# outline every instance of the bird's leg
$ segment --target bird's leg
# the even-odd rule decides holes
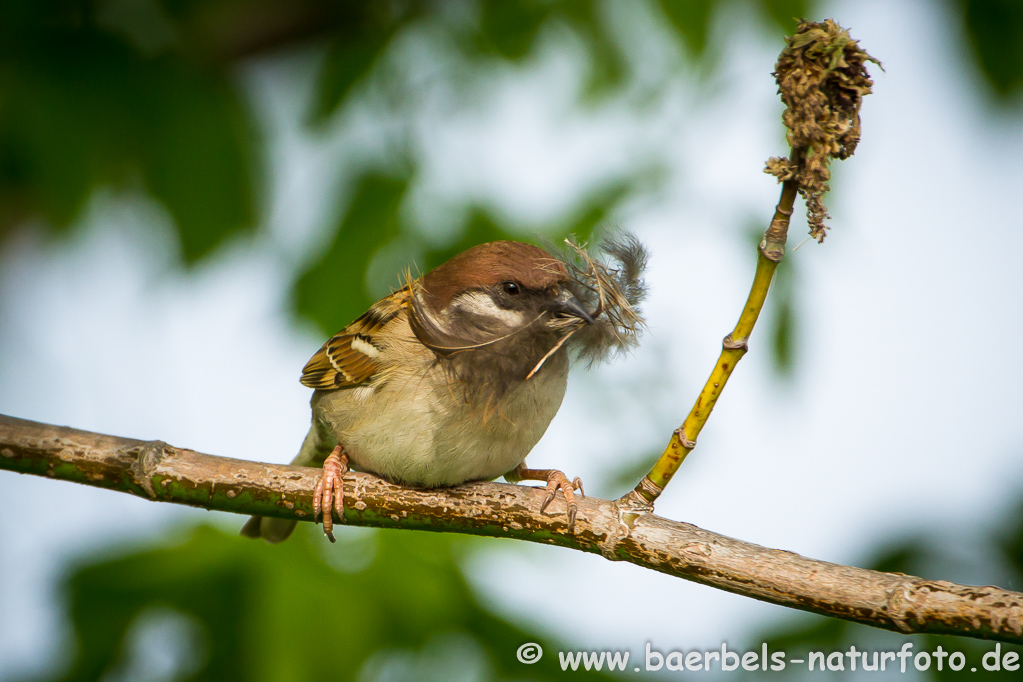
[[[336,511],[341,522],[344,518],[343,485],[343,475],[349,471],[349,457],[344,451],[342,445],[338,444],[324,462],[322,469],[322,474],[316,485],[314,492],[313,505],[315,522],[322,510],[323,516],[322,520],[324,532],[332,544],[336,541],[332,533],[333,523],[333,512]]]
[[[580,497],[585,497],[581,480],[578,476],[571,481],[562,471],[554,469],[528,469],[524,463],[518,466],[512,473],[504,477],[512,482],[527,480],[545,481],[547,494],[540,508],[542,514],[554,499],[559,488],[563,491],[567,506],[569,523],[568,527],[569,533],[573,533],[574,525],[577,514],[577,505],[575,497],[575,489],[579,491]]]

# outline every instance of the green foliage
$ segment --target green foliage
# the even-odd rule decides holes
[[[0,16],[0,235],[30,217],[40,217],[56,231],[71,225],[96,187],[138,184],[167,208],[174,220],[186,263],[201,259],[234,234],[251,233],[256,220],[254,160],[259,156],[250,115],[230,74],[232,61],[312,39],[329,43],[311,109],[313,122],[322,122],[352,98],[354,85],[368,78],[399,33],[427,22],[444,27],[468,64],[493,56],[512,61],[528,59],[543,28],[556,24],[574,33],[591,57],[589,97],[612,94],[628,83],[623,48],[613,36],[610,20],[601,2],[577,0],[559,2],[480,0],[475,20],[452,21],[439,6],[409,1],[396,3],[263,0],[255,4],[229,0],[202,3],[186,0],[66,0],[61,3],[4,3]],[[698,54],[703,52],[713,2],[660,2],[673,26]],[[802,3],[760,0],[775,18],[779,6],[802,8]],[[364,247],[358,253],[369,258],[375,250]]]
[[[468,542],[443,535],[403,531],[341,533],[339,545],[330,545],[311,527],[305,527],[286,543],[274,547],[204,526],[191,530],[183,542],[155,548],[140,549],[77,566],[66,581],[66,594],[77,644],[73,665],[58,680],[95,680],[108,675],[131,678],[133,666],[147,663],[132,660],[133,641],[148,614],[169,612],[185,619],[189,640],[172,666],[178,680],[287,680],[424,679],[452,679],[452,671],[476,666],[479,679],[549,679],[558,673],[557,643],[505,621],[479,600],[464,579],[458,566]],[[527,642],[539,642],[548,654],[528,667],[516,660],[516,648]],[[580,679],[611,679],[598,673],[579,671]],[[160,647],[172,650],[174,642],[163,640]]]
[[[461,15],[440,3],[307,0],[210,0],[64,0],[58,3],[7,2],[0,6],[0,236],[27,219],[40,218],[55,231],[71,225],[96,187],[138,185],[166,206],[174,220],[186,263],[200,259],[233,235],[250,234],[257,219],[255,205],[258,149],[250,116],[230,71],[237,60],[314,40],[329,44],[311,109],[313,122],[321,122],[344,105],[402,32],[427,24],[446,30],[467,65],[494,57],[517,62],[529,58],[541,33],[552,25],[572,33],[591,58],[588,97],[614,94],[630,83],[624,50],[604,4],[596,0],[481,0]],[[1014,0],[956,0],[981,68],[1000,96],[1013,95],[1023,82],[1023,6]],[[655,0],[666,22],[697,59],[707,52],[710,22],[721,3],[708,0]],[[792,30],[792,18],[811,13],[807,0],[752,0],[751,5],[785,31]],[[455,91],[466,86],[455,77]]]
[[[771,324],[769,329],[771,349],[775,368],[780,376],[791,377],[795,369],[795,360],[798,326],[798,314],[794,299],[797,288],[794,284],[797,275],[795,264],[789,262],[786,267],[777,270],[768,305],[771,312]]]
[[[785,31],[786,35],[791,34],[797,19],[809,17],[813,14],[812,10],[814,3],[808,0],[760,0],[761,7],[777,26]]]
[[[329,39],[330,46],[320,71],[315,101],[312,112],[312,120],[316,123],[322,122],[341,106],[347,99],[355,85],[367,76],[398,30],[409,23],[412,18],[419,15],[417,2],[391,6],[394,11],[387,11],[377,2],[369,0],[347,3],[346,9],[351,20],[341,22],[335,27]]]
[[[492,52],[512,61],[517,61],[526,57],[530,52],[540,28],[555,12],[555,4],[541,0],[524,0],[520,2],[508,2],[501,0],[481,0],[480,5],[480,30],[474,47],[482,53]]]
[[[682,38],[690,54],[697,59],[702,58],[707,51],[710,26],[714,10],[724,4],[721,0],[658,0],[659,7],[674,29]],[[810,3],[805,0],[756,0],[750,4],[761,10],[784,33],[791,33],[795,27],[795,20],[808,15]]]
[[[711,11],[715,0],[661,0],[660,5],[666,16],[674,27],[684,39],[691,53],[695,55],[702,55],[706,47]]]
[[[967,33],[981,68],[998,96],[1005,98],[1018,95],[1023,91],[1023,3],[1018,0],[957,0],[964,14]]]
[[[87,3],[67,1],[58,9],[47,3],[4,3],[0,8],[0,186],[0,235],[26,216],[41,216],[56,229],[67,226],[77,215],[96,186],[130,184],[140,179],[147,190],[167,207],[176,221],[185,258],[191,262],[205,255],[231,234],[250,231],[254,223],[252,152],[247,111],[223,72],[175,54],[145,55],[119,33],[101,30]]]
[[[322,258],[301,276],[295,286],[295,305],[299,313],[312,319],[327,333],[333,333],[365,311],[373,302],[366,289],[365,276],[371,260],[378,249],[401,234],[400,207],[407,188],[408,178],[397,178],[378,175],[367,175],[361,179],[332,243],[323,254]]]

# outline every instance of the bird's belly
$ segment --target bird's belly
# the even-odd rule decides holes
[[[361,388],[325,393],[319,401],[314,398],[314,413],[327,424],[347,451],[354,467],[402,484],[423,487],[443,487],[468,481],[493,479],[517,467],[543,435],[561,404],[566,387],[568,366],[567,358],[559,357],[531,379],[511,390],[494,406],[487,408],[472,404],[452,401],[446,388],[443,394],[425,391],[422,376],[393,380],[377,389]]]

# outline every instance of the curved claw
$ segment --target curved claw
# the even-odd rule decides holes
[[[579,491],[580,498],[585,496],[581,479],[577,477],[570,481],[562,471],[551,469],[528,469],[523,462],[511,474],[510,481],[534,480],[546,481],[546,495],[540,507],[540,514],[544,513],[549,505],[555,499],[558,489],[562,490],[565,496],[568,516],[568,533],[574,533],[574,525],[578,511],[575,495],[575,490]]]
[[[562,491],[565,497],[568,515],[568,530],[570,534],[574,531],[574,525],[578,510],[574,492],[577,487],[581,489],[581,482],[578,477],[570,482],[565,474],[558,470],[550,470],[547,474],[546,496],[540,508],[540,513],[544,512],[548,506],[554,499],[558,490]]]
[[[322,473],[315,487],[313,500],[314,522],[323,513],[322,523],[325,535],[333,544],[335,540],[332,532],[334,511],[338,514],[339,520],[343,521],[344,508],[343,495],[343,476],[349,469],[349,460],[340,443],[325,460],[323,466]]]
[[[554,500],[555,496],[555,492],[550,490],[549,489],[545,498],[540,507],[540,514],[544,513],[549,504]]]

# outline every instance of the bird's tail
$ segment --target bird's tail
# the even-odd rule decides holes
[[[314,419],[298,454],[290,464],[298,466],[316,466],[321,464],[333,448],[331,437],[328,430],[318,421]],[[262,538],[268,542],[274,544],[284,541],[291,535],[298,523],[296,520],[271,517],[251,516],[241,530],[241,535],[251,538]]]

